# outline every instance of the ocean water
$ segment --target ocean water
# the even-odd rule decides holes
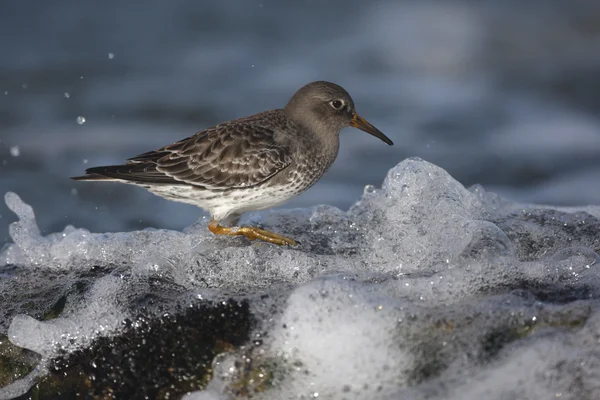
[[[172,142],[219,122],[282,106],[297,88],[312,80],[325,79],[341,84],[353,95],[360,113],[397,143],[391,148],[353,128],[343,132],[339,159],[318,185],[286,206],[291,207],[329,204],[347,209],[358,198],[366,184],[379,184],[387,170],[408,156],[418,156],[443,167],[466,186],[477,183],[517,201],[567,205],[599,203],[600,153],[600,78],[600,5],[594,1],[478,2],[456,1],[309,1],[292,3],[272,1],[236,1],[214,2],[148,0],[143,6],[111,0],[95,3],[62,0],[45,3],[29,0],[2,4],[0,18],[0,192],[15,191],[36,208],[42,232],[55,232],[68,223],[95,231],[122,231],[147,227],[181,229],[204,214],[194,207],[168,202],[135,188],[116,184],[75,183],[67,179],[91,166],[123,162],[125,158]],[[8,240],[7,226],[15,217],[0,205],[0,241]]]

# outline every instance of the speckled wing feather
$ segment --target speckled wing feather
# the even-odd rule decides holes
[[[291,162],[290,152],[287,147],[275,142],[273,129],[252,124],[250,119],[225,123],[198,133],[193,136],[151,152],[145,153],[129,159],[126,165],[90,168],[85,173],[141,183],[176,184],[187,184],[215,190],[250,187],[264,182],[288,166]]]
[[[160,150],[169,152],[156,160],[157,170],[179,181],[212,189],[237,188],[254,186],[268,179],[289,165],[291,161],[289,151],[274,141],[274,133],[271,129],[245,124],[234,124],[219,125],[187,140],[164,147]]]

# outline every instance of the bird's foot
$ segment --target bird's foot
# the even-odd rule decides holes
[[[278,234],[255,227],[246,226],[230,228],[221,226],[217,221],[211,220],[208,227],[211,232],[218,235],[243,236],[250,240],[254,240],[256,239],[279,245],[287,245],[296,246],[297,242],[291,239]]]

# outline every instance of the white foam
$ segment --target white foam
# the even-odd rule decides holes
[[[121,282],[119,278],[110,276],[99,279],[87,295],[88,299],[82,302],[83,307],[65,311],[62,317],[42,322],[26,315],[17,315],[13,320],[8,331],[8,336],[13,344],[33,351],[48,359],[60,351],[67,352],[89,344],[95,338],[99,336],[106,336],[112,333],[119,327],[126,316],[119,307],[117,301],[121,287]]]
[[[390,170],[380,190],[368,186],[361,200],[346,212],[325,205],[309,209],[256,213],[247,216],[246,223],[257,223],[301,241],[300,248],[284,248],[238,238],[215,237],[207,231],[205,218],[181,232],[150,229],[138,232],[97,234],[68,226],[62,233],[41,236],[32,210],[14,194],[7,194],[6,202],[20,219],[10,227],[14,242],[0,254],[1,263],[18,267],[16,274],[30,274],[31,283],[45,287],[42,270],[65,277],[64,286],[70,287],[83,279],[91,285],[81,293],[68,294],[65,309],[58,318],[42,322],[25,315],[14,315],[8,333],[12,342],[49,358],[87,346],[97,337],[119,334],[123,319],[134,317],[139,297],[160,294],[161,286],[148,284],[154,278],[206,299],[227,297],[248,298],[263,344],[218,357],[213,363],[214,377],[206,391],[186,396],[190,399],[226,398],[247,371],[241,367],[251,359],[253,368],[263,368],[272,375],[268,386],[254,389],[255,398],[382,398],[520,398],[535,399],[560,393],[563,398],[588,398],[599,387],[600,363],[593,349],[598,323],[598,298],[600,294],[598,219],[599,206],[576,212],[513,203],[477,187],[467,190],[442,169],[419,159],[408,159]],[[574,379],[560,375],[562,364],[571,366]],[[106,272],[88,277],[95,267]],[[8,293],[0,279],[0,294]]]
[[[324,279],[307,284],[293,291],[287,301],[287,305],[282,316],[270,334],[274,341],[269,345],[277,351],[275,355],[289,363],[290,383],[281,385],[276,395],[270,394],[271,398],[284,398],[288,393],[293,393],[330,398],[344,392],[353,393],[352,397],[364,398],[374,391],[385,394],[406,383],[406,379],[398,372],[408,368],[412,357],[394,338],[400,316],[389,300],[384,297],[373,296],[352,284],[335,279]]]

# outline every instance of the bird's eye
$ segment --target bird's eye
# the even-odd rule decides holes
[[[341,100],[334,100],[330,102],[330,104],[333,108],[337,110],[341,109],[344,105],[344,102]]]

